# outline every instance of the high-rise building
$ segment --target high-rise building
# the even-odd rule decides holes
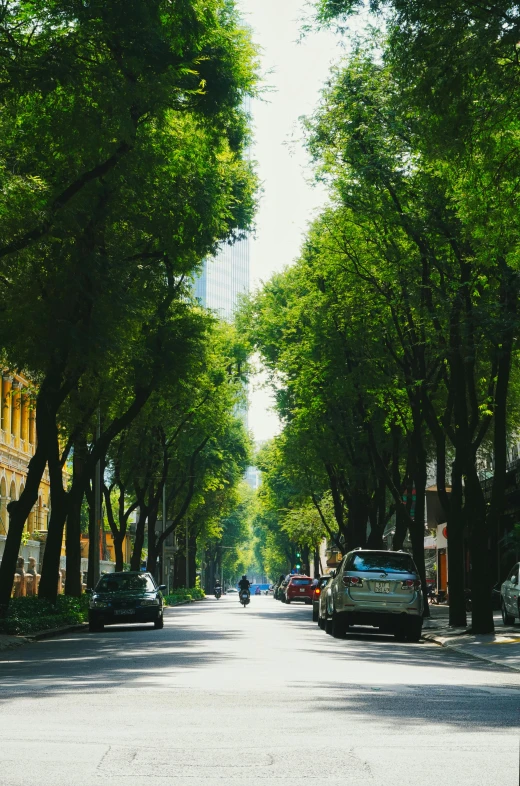
[[[231,245],[224,243],[216,256],[205,260],[202,272],[195,282],[195,295],[204,306],[216,312],[219,317],[226,320],[232,319],[238,303],[240,295],[249,293],[250,246],[248,237]]]

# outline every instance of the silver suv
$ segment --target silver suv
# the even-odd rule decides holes
[[[356,549],[345,556],[331,584],[327,599],[326,631],[336,637],[342,637],[351,625],[366,625],[378,627],[381,632],[392,632],[397,637],[416,642],[420,639],[422,629],[423,599],[420,579],[412,557],[406,552]]]

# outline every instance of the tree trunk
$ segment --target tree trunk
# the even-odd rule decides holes
[[[178,588],[185,587],[186,583],[186,561],[184,553],[180,550],[176,552],[174,560],[174,587]],[[209,564],[208,566],[208,575],[209,573]]]
[[[447,523],[448,545],[448,565],[449,625],[454,627],[467,625],[464,586],[464,516],[462,500],[462,470],[459,461],[456,456],[452,470],[452,491],[450,496]]]
[[[314,556],[313,554],[314,562],[314,576],[315,578],[320,576],[321,575],[320,554],[319,547],[318,547],[314,549]]]
[[[145,527],[148,511],[146,507],[139,507],[139,517],[136,526],[136,535],[131,559],[130,568],[132,571],[136,571],[140,570],[143,546],[144,546],[145,534]]]
[[[196,583],[196,565],[197,543],[197,539],[196,535],[189,535],[188,553],[189,575],[189,581],[190,587],[195,587]]]
[[[358,547],[365,548],[367,541],[367,527],[369,511],[369,506],[365,489],[354,489],[349,501],[348,522],[348,530],[349,536],[347,545],[349,549]]]
[[[159,556],[159,551],[157,541],[156,529],[157,515],[157,508],[150,508],[148,514],[148,524],[147,528],[148,534],[148,550],[147,563],[146,567],[148,572],[152,573],[153,576],[157,578],[158,565],[157,560]]]
[[[424,617],[430,617],[427,592],[424,545],[425,525],[425,496],[427,472],[426,467],[426,455],[423,451],[422,460],[417,465],[415,471],[416,478],[415,481],[416,497],[415,512],[413,526],[410,527],[410,534],[413,558],[418,571],[422,586],[424,602]]]
[[[73,463],[73,475],[72,486],[69,492],[67,521],[66,528],[66,575],[65,594],[75,597],[80,597],[82,593],[81,550],[81,511],[84,494],[84,461],[87,448],[85,440],[77,440],[74,446]]]
[[[45,598],[54,604],[57,598],[60,567],[60,560],[65,523],[68,511],[68,496],[63,486],[63,474],[59,446],[57,429],[55,423],[52,429],[54,433],[52,443],[50,447],[48,460],[49,468],[51,505],[51,512],[39,586],[39,597]]]
[[[367,543],[367,547],[371,549],[384,549],[383,536],[384,530],[386,523],[386,484],[384,479],[379,479],[376,487],[374,511],[374,515],[370,518],[371,524],[371,531]]]
[[[123,536],[119,533],[113,536],[113,540],[115,556],[115,571],[123,571],[124,567],[124,556],[123,552],[124,534]]]
[[[94,498],[93,483],[92,478],[89,478],[86,485],[85,490],[89,513],[88,535],[89,539],[88,564],[87,577],[87,589],[94,589],[94,577],[95,573],[94,566],[94,544],[96,528],[96,515]]]
[[[73,497],[69,497],[68,511],[66,527],[66,573],[65,594],[74,597],[80,597],[82,592],[81,549],[81,510],[83,498],[83,493],[79,493]]]
[[[471,559],[471,594],[472,628],[473,633],[480,634],[492,633],[494,629],[493,610],[492,606],[491,557],[489,547],[489,533],[486,520],[486,504],[476,469],[466,474],[465,510],[470,527]]]

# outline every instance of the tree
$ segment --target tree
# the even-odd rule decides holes
[[[247,141],[247,118],[242,108],[242,97],[255,88],[255,55],[230,3],[219,0],[175,8],[162,2],[136,3],[89,4],[52,2],[45,7],[23,2],[3,9],[0,27],[0,69],[2,76],[1,156],[3,181],[1,276],[3,300],[2,340],[11,367],[22,369],[39,385],[36,416],[38,443],[22,496],[10,506],[10,529],[0,572],[0,606],[8,603],[23,525],[37,497],[39,483],[47,462],[53,462],[56,543],[62,523],[64,494],[58,469],[61,456],[56,447],[60,409],[83,379],[106,379],[109,357],[123,351],[135,372],[143,372],[125,411],[112,420],[85,464],[89,467],[105,453],[111,439],[137,415],[155,388],[162,373],[159,361],[168,326],[184,305],[183,279],[222,239],[235,236],[250,223],[254,205],[254,179],[242,153]],[[31,303],[21,322],[19,302]],[[83,425],[88,410],[79,408]]]

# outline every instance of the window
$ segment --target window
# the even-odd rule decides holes
[[[345,569],[351,571],[359,571],[364,572],[375,571],[379,571],[387,573],[418,573],[410,555],[405,553],[400,554],[384,552],[357,552],[349,556],[346,562]]]
[[[310,584],[311,583],[311,579],[294,579],[290,582],[292,586],[305,586]]]
[[[135,591],[150,592],[156,589],[154,584],[149,576],[145,574],[131,575],[113,575],[109,574],[101,578],[96,588],[96,592],[124,592]]]

